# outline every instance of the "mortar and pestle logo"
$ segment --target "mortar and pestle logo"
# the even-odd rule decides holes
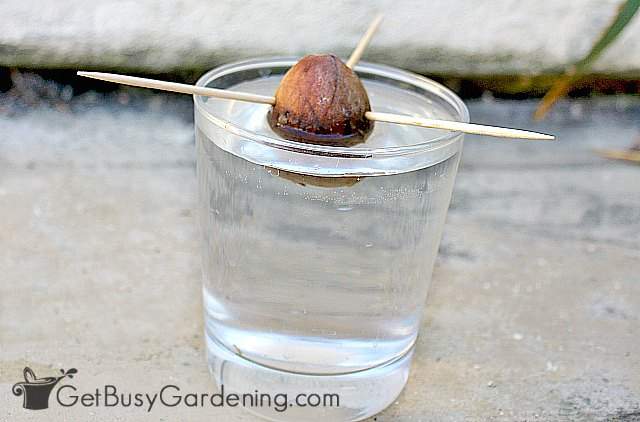
[[[17,396],[24,395],[23,408],[27,409],[36,410],[47,409],[49,396],[53,389],[60,381],[66,377],[73,378],[73,374],[77,374],[77,369],[72,368],[67,371],[60,369],[61,376],[57,377],[51,377],[37,378],[35,374],[29,367],[25,367],[23,373],[25,381],[16,383],[12,388],[13,394]]]

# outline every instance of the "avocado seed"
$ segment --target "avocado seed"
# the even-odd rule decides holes
[[[329,177],[315,176],[281,170],[277,170],[277,174],[278,176],[304,187],[308,186],[328,188],[350,187],[357,183],[365,177],[354,177]]]
[[[365,113],[371,109],[367,94],[358,76],[335,55],[324,54],[305,56],[285,74],[275,94],[276,102],[268,117],[271,128],[282,137],[290,140],[335,146],[350,146],[364,141],[373,128],[373,123],[365,117]]]

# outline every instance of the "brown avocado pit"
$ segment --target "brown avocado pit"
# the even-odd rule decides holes
[[[350,187],[362,180],[365,177],[327,177],[315,176],[281,170],[277,170],[277,175],[282,178],[286,179],[299,185],[304,187],[309,186],[325,188],[331,188]]]
[[[367,93],[357,75],[337,57],[331,54],[305,56],[285,74],[275,94],[276,102],[269,114],[268,119],[271,128],[283,138],[296,141],[334,146],[350,146],[363,142],[373,128],[373,123],[365,117],[365,113],[371,109]]]

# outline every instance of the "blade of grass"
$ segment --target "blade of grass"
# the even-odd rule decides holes
[[[640,7],[640,0],[626,0],[619,8],[618,12],[607,28],[602,33],[586,56],[571,66],[554,84],[543,98],[534,113],[534,120],[541,120],[559,99],[566,95],[570,88],[572,83],[588,70],[599,57],[606,49],[618,36],[629,23]]]
[[[600,149],[595,150],[596,153],[605,158],[621,160],[627,161],[635,163],[640,164],[640,138],[637,138],[635,143],[627,150]]]
[[[611,159],[627,161],[635,163],[640,164],[640,151],[631,149],[627,150],[618,150],[604,149],[595,150],[596,153],[603,157]]]

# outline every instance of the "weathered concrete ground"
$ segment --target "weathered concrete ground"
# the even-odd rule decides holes
[[[321,0],[302,2],[297,0],[263,1],[227,0],[213,3],[207,0],[182,0],[178,2],[161,2],[154,0],[102,0],[98,3],[79,0],[4,0],[0,6],[0,64],[9,67],[126,69],[153,73],[173,71],[183,72],[187,68],[201,71],[239,58],[269,55],[301,55],[313,52],[333,52],[347,57],[367,25],[377,13],[385,13],[385,21],[365,55],[367,60],[392,64],[423,73],[457,76],[528,75],[561,71],[585,55],[618,11],[621,0],[580,0],[546,1],[495,0],[479,3],[475,0],[353,0],[347,1]],[[640,76],[640,19],[636,18],[594,66],[598,74]]]
[[[545,130],[559,135],[556,143],[513,142],[469,137],[456,187],[409,383],[397,402],[376,418],[380,421],[560,421],[640,420],[640,167],[598,158],[590,149],[597,147],[625,147],[637,135],[640,107],[638,97],[563,103],[543,126],[530,124],[531,102],[477,101],[470,105],[475,121]],[[189,99],[160,96],[135,100],[121,94],[104,98],[89,93],[67,105],[23,108],[5,105],[0,120],[0,420],[141,420],[255,420],[248,413],[227,409],[155,409],[150,414],[139,408],[63,408],[55,403],[46,413],[22,410],[21,399],[10,392],[26,364],[43,376],[74,366],[80,371],[73,381],[80,391],[111,383],[128,392],[149,391],[171,383],[190,391],[212,391],[213,385],[205,365],[200,296],[200,262],[194,213],[196,190],[192,128]]]

